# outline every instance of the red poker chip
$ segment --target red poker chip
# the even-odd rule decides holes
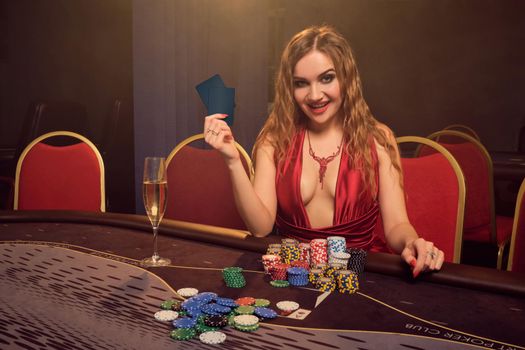
[[[252,305],[254,304],[256,299],[252,297],[243,297],[236,299],[234,302],[240,306],[247,306]]]

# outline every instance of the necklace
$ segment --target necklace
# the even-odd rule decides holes
[[[323,182],[324,178],[327,168],[328,164],[336,158],[339,154],[340,153],[343,140],[343,138],[342,137],[341,142],[336,151],[331,155],[327,157],[321,157],[317,156],[312,148],[311,144],[308,129],[307,132],[307,136],[309,148],[309,154],[315,161],[319,163],[320,168],[319,169],[319,181],[321,184],[321,190],[323,187]]]

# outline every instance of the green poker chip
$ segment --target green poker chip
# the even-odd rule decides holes
[[[237,307],[234,311],[238,314],[241,315],[250,315],[254,313],[255,309],[253,306],[247,305]]]
[[[189,340],[195,337],[196,335],[196,330],[192,328],[180,328],[174,330],[170,332],[170,337],[175,340],[179,340],[184,341]]]
[[[266,299],[256,299],[254,303],[254,306],[257,307],[266,307],[270,305],[270,301]]]
[[[180,302],[176,300],[171,299],[163,301],[160,305],[160,308],[164,310],[171,310],[178,311],[172,308],[175,306],[175,309],[179,304],[180,306]]]
[[[241,331],[246,332],[253,332],[257,330],[258,330],[259,326],[258,322],[257,324],[250,326],[243,326],[236,324],[235,323],[235,328]]]
[[[287,287],[289,286],[289,282],[285,280],[273,280],[269,282],[273,287],[282,288]]]
[[[220,329],[219,327],[215,327],[207,326],[208,325],[198,323],[195,328],[195,329],[199,334],[210,331],[216,331]]]

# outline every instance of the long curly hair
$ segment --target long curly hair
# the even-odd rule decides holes
[[[293,71],[298,61],[308,53],[314,50],[321,52],[330,57],[335,66],[336,75],[342,92],[343,126],[344,139],[347,141],[345,149],[354,168],[362,168],[363,183],[367,184],[373,195],[377,189],[376,173],[371,150],[373,138],[387,150],[393,165],[401,174],[401,170],[397,160],[395,145],[392,145],[384,131],[378,127],[378,122],[373,116],[363,96],[361,82],[353,54],[349,45],[345,38],[331,26],[322,25],[310,27],[296,34],[286,46],[281,57],[280,67],[275,82],[275,98],[271,112],[259,134],[253,148],[253,158],[255,164],[257,151],[260,146],[268,142],[275,150],[274,156],[277,165],[284,158],[294,136],[298,130],[306,125],[307,119],[294,99]]]

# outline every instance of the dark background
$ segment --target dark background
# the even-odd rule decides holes
[[[308,25],[326,23],[334,25],[346,36],[354,50],[364,86],[365,96],[375,116],[390,126],[398,136],[409,135],[425,136],[450,124],[459,123],[473,127],[489,150],[516,150],[519,128],[525,123],[525,2],[489,0],[394,1],[378,0],[272,0],[0,0],[0,147],[16,147],[29,106],[36,101],[69,100],[84,104],[87,112],[86,135],[97,144],[103,144],[112,104],[118,98],[127,108],[112,136],[118,147],[112,151],[119,156],[105,158],[108,175],[107,189],[111,211],[132,212],[141,210],[140,191],[134,191],[140,180],[143,157],[147,155],[167,155],[176,144],[191,135],[200,132],[205,111],[193,87],[211,75],[219,73],[227,85],[236,88],[235,136],[237,140],[249,151],[264,120],[272,97],[273,74],[283,45],[295,33]]]

